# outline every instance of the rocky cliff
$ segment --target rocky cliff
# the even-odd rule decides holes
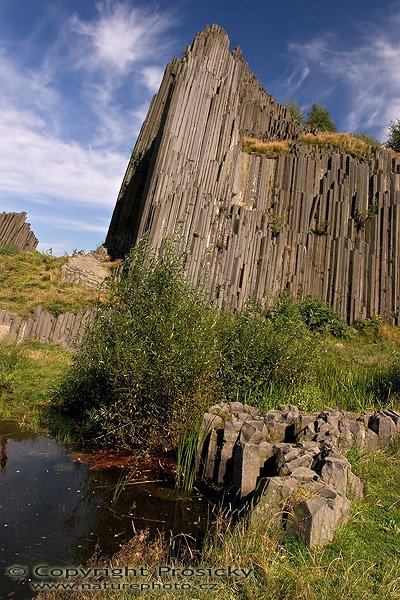
[[[38,244],[38,240],[30,228],[30,224],[25,222],[27,214],[24,212],[19,213],[11,212],[12,213],[0,212],[0,245],[11,244],[19,248],[26,250],[35,250]]]
[[[112,258],[122,257],[146,231],[153,246],[161,248],[166,235],[178,232],[180,248],[188,254],[187,273],[192,284],[204,283],[213,302],[239,307],[252,293],[261,298],[288,290],[298,297],[317,295],[326,300],[350,322],[377,314],[389,316],[393,323],[399,323],[399,249],[400,158],[383,150],[374,151],[368,159],[361,160],[334,148],[321,148],[296,142],[301,130],[287,110],[265,91],[237,49],[230,51],[228,37],[220,27],[213,25],[198,34],[181,59],[174,59],[167,67],[158,93],[153,99],[130,160],[120,191],[105,244]],[[247,136],[263,140],[291,140],[295,142],[289,153],[273,158],[243,152],[242,141]]]

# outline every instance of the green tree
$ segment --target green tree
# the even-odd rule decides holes
[[[311,128],[315,128],[321,131],[336,132],[336,127],[331,117],[329,112],[325,106],[319,105],[314,101],[309,111],[307,120],[306,125]]]
[[[301,108],[296,100],[289,101],[288,99],[285,99],[284,103],[284,107],[288,110],[293,119],[294,119],[300,123],[303,124],[305,123],[305,117],[303,109]]]
[[[391,121],[389,125],[389,136],[385,144],[386,148],[390,148],[397,152],[400,152],[400,118],[396,121]]]

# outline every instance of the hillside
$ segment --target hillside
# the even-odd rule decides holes
[[[68,257],[57,257],[36,251],[23,251],[11,246],[2,246],[0,250],[0,309],[6,310],[24,317],[29,316],[36,307],[41,306],[55,315],[68,312],[75,312],[82,308],[93,306],[101,297],[99,291],[85,286],[79,286],[66,283],[61,280],[61,266],[67,263]]]

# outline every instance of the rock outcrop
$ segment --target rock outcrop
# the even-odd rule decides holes
[[[361,499],[363,495],[363,483],[352,471],[350,463],[342,453],[353,446],[369,453],[386,446],[400,436],[400,414],[392,410],[386,410],[373,414],[365,414],[358,417],[338,410],[328,409],[309,415],[292,405],[281,410],[272,410],[264,414],[252,407],[235,402],[214,405],[204,416],[199,436],[199,474],[205,481],[234,490],[237,498],[252,504],[248,527],[257,529],[280,524],[287,530],[301,538],[312,547],[322,545],[332,540],[338,526],[347,522],[350,514],[350,499]]]
[[[25,222],[27,214],[24,212],[19,213],[11,212],[12,213],[0,212],[0,245],[10,244],[24,250],[35,250],[38,244],[38,240],[30,228],[30,224]]]
[[[62,281],[78,285],[83,285],[99,289],[109,274],[109,272],[96,257],[91,254],[78,254],[75,256],[70,257],[66,263],[61,268],[61,279]]]
[[[243,137],[249,136],[264,140],[297,140],[301,130],[285,108],[264,90],[237,48],[230,52],[228,36],[220,27],[213,25],[198,34],[181,59],[175,59],[167,66],[161,86],[151,105],[126,171],[105,243],[112,257],[122,257],[146,231],[153,246],[162,247],[164,237],[177,231],[180,237],[179,248],[187,254],[187,275],[192,284],[202,283],[215,303],[240,307],[252,293],[260,298],[288,290],[298,297],[316,295],[327,301],[350,322],[378,314],[387,316],[394,323],[400,323],[400,251],[398,211],[400,200],[400,158],[384,150],[375,150],[368,159],[361,160],[337,149],[294,143],[290,152],[273,158],[242,152]]]
[[[56,316],[41,307],[37,307],[31,317],[25,319],[17,315],[4,310],[0,310],[0,340],[12,341],[17,343],[28,340],[35,340],[45,343],[57,343],[71,349],[76,349],[81,345],[86,328],[93,316],[95,309],[83,309],[75,313],[68,313],[60,314]]]

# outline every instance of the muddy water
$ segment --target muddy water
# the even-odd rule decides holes
[[[121,492],[117,487],[121,477],[121,469],[91,470],[86,464],[73,461],[66,450],[50,437],[27,432],[13,422],[0,422],[0,598],[26,599],[32,596],[27,584],[34,565],[85,565],[96,550],[98,555],[109,556],[118,550],[132,535],[133,531],[147,527],[153,531],[164,530],[172,535],[188,534],[199,540],[204,534],[208,518],[208,504],[202,497],[183,498],[165,484],[147,483],[126,486]],[[5,572],[12,564],[26,568],[27,577],[17,581],[7,576]]]

